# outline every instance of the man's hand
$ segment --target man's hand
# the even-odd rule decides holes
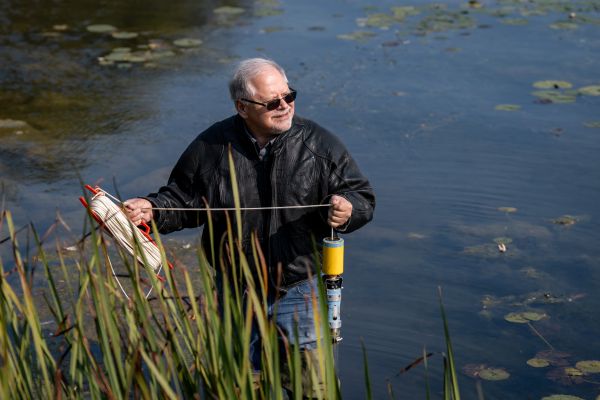
[[[127,216],[135,226],[139,225],[143,222],[149,223],[153,219],[152,204],[148,200],[140,198],[135,198],[127,200],[123,203],[125,207],[125,212]]]
[[[331,227],[336,228],[345,224],[349,219],[352,213],[352,204],[347,200],[343,197],[337,195],[333,195],[330,200],[330,204],[332,205],[329,209],[328,218],[327,222]]]

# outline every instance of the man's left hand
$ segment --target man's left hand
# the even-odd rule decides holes
[[[331,227],[336,228],[345,224],[349,219],[352,213],[352,204],[347,200],[343,197],[337,195],[333,195],[330,200],[331,207],[329,209],[328,218],[327,222]]]

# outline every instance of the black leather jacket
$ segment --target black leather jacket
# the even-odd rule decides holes
[[[331,195],[338,194],[350,201],[353,206],[352,217],[340,231],[350,232],[359,228],[372,219],[375,203],[374,193],[368,181],[362,174],[342,143],[334,135],[310,120],[294,117],[291,129],[276,137],[267,156],[260,160],[256,148],[246,132],[243,119],[236,115],[213,125],[197,137],[183,153],[171,173],[168,184],[146,197],[156,208],[204,208],[206,201],[211,208],[234,207],[228,152],[230,147],[238,185],[241,207],[257,207],[303,205],[327,203]],[[315,272],[313,238],[318,245],[324,237],[330,236],[331,229],[326,222],[327,207],[315,208],[252,211],[242,211],[244,252],[252,259],[252,232],[257,237],[265,256],[272,285],[278,280],[282,288],[307,279],[308,271]],[[154,218],[160,232],[164,233],[203,225],[207,220],[205,212],[154,210]],[[215,248],[228,229],[224,211],[212,211]],[[202,235],[202,243],[210,262],[211,258],[210,239],[207,226]],[[235,213],[229,212],[234,234],[236,231]],[[278,263],[281,267],[282,276],[277,277]]]

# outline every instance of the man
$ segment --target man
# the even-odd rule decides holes
[[[294,116],[296,91],[289,86],[284,70],[273,61],[256,58],[240,62],[229,85],[230,93],[238,114],[213,125],[199,135],[184,152],[172,171],[167,185],[146,197],[126,200],[126,210],[131,221],[136,225],[153,219],[161,233],[201,226],[206,222],[206,212],[165,210],[171,208],[227,208],[234,207],[228,156],[231,149],[242,208],[261,207],[266,209],[242,211],[243,232],[242,247],[252,260],[252,233],[256,236],[266,259],[270,290],[274,295],[268,310],[277,302],[278,315],[273,316],[291,343],[295,342],[292,316],[297,313],[300,345],[304,350],[314,348],[316,341],[312,316],[312,306],[296,308],[315,286],[315,280],[307,279],[315,274],[313,238],[318,241],[330,234],[332,227],[341,232],[352,232],[371,220],[375,204],[372,188],[338,138],[312,121]],[[224,212],[215,211],[211,214],[216,247],[227,230],[227,220]],[[202,243],[209,260],[219,250],[211,248],[208,228],[202,234]],[[328,208],[302,208],[268,209],[274,207],[331,204]],[[253,355],[260,357],[259,350]]]

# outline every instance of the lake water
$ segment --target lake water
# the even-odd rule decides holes
[[[342,309],[344,340],[339,349],[339,370],[344,398],[365,398],[361,339],[367,348],[374,398],[386,398],[390,384],[397,399],[425,398],[425,379],[422,365],[398,376],[398,371],[428,350],[437,353],[429,359],[433,398],[440,398],[444,339],[437,292],[441,286],[458,368],[482,364],[507,370],[511,377],[501,381],[480,381],[461,371],[459,384],[464,398],[475,400],[479,383],[486,399],[538,399],[558,392],[592,399],[600,393],[600,374],[564,378],[559,367],[533,368],[525,362],[550,347],[569,354],[561,358],[564,364],[600,359],[600,218],[600,96],[600,44],[600,1],[457,1],[397,3],[385,0],[371,3],[362,0],[222,2],[130,2],[104,1],[20,2],[7,0],[0,4],[0,119],[26,120],[26,128],[0,129],[0,177],[5,208],[13,212],[17,227],[32,221],[41,232],[52,224],[57,212],[78,233],[84,219],[79,181],[98,184],[127,198],[153,191],[163,184],[180,153],[201,130],[234,112],[225,87],[236,60],[265,55],[284,65],[292,86],[298,90],[297,113],[319,122],[341,137],[375,188],[378,203],[373,223],[346,237],[346,260]],[[159,56],[147,61],[101,65],[113,48],[141,46]],[[140,36],[125,40],[85,31],[89,24],[110,24]],[[505,321],[505,314],[531,311],[545,318],[525,324]],[[173,39],[201,38],[199,48],[173,47]],[[213,13],[215,8],[227,5],[245,9],[240,15]],[[199,231],[169,235],[178,241],[194,241]],[[533,87],[536,82],[554,80],[549,89]],[[506,252],[499,251],[498,243],[506,244]],[[577,90],[591,86],[584,95]]]

